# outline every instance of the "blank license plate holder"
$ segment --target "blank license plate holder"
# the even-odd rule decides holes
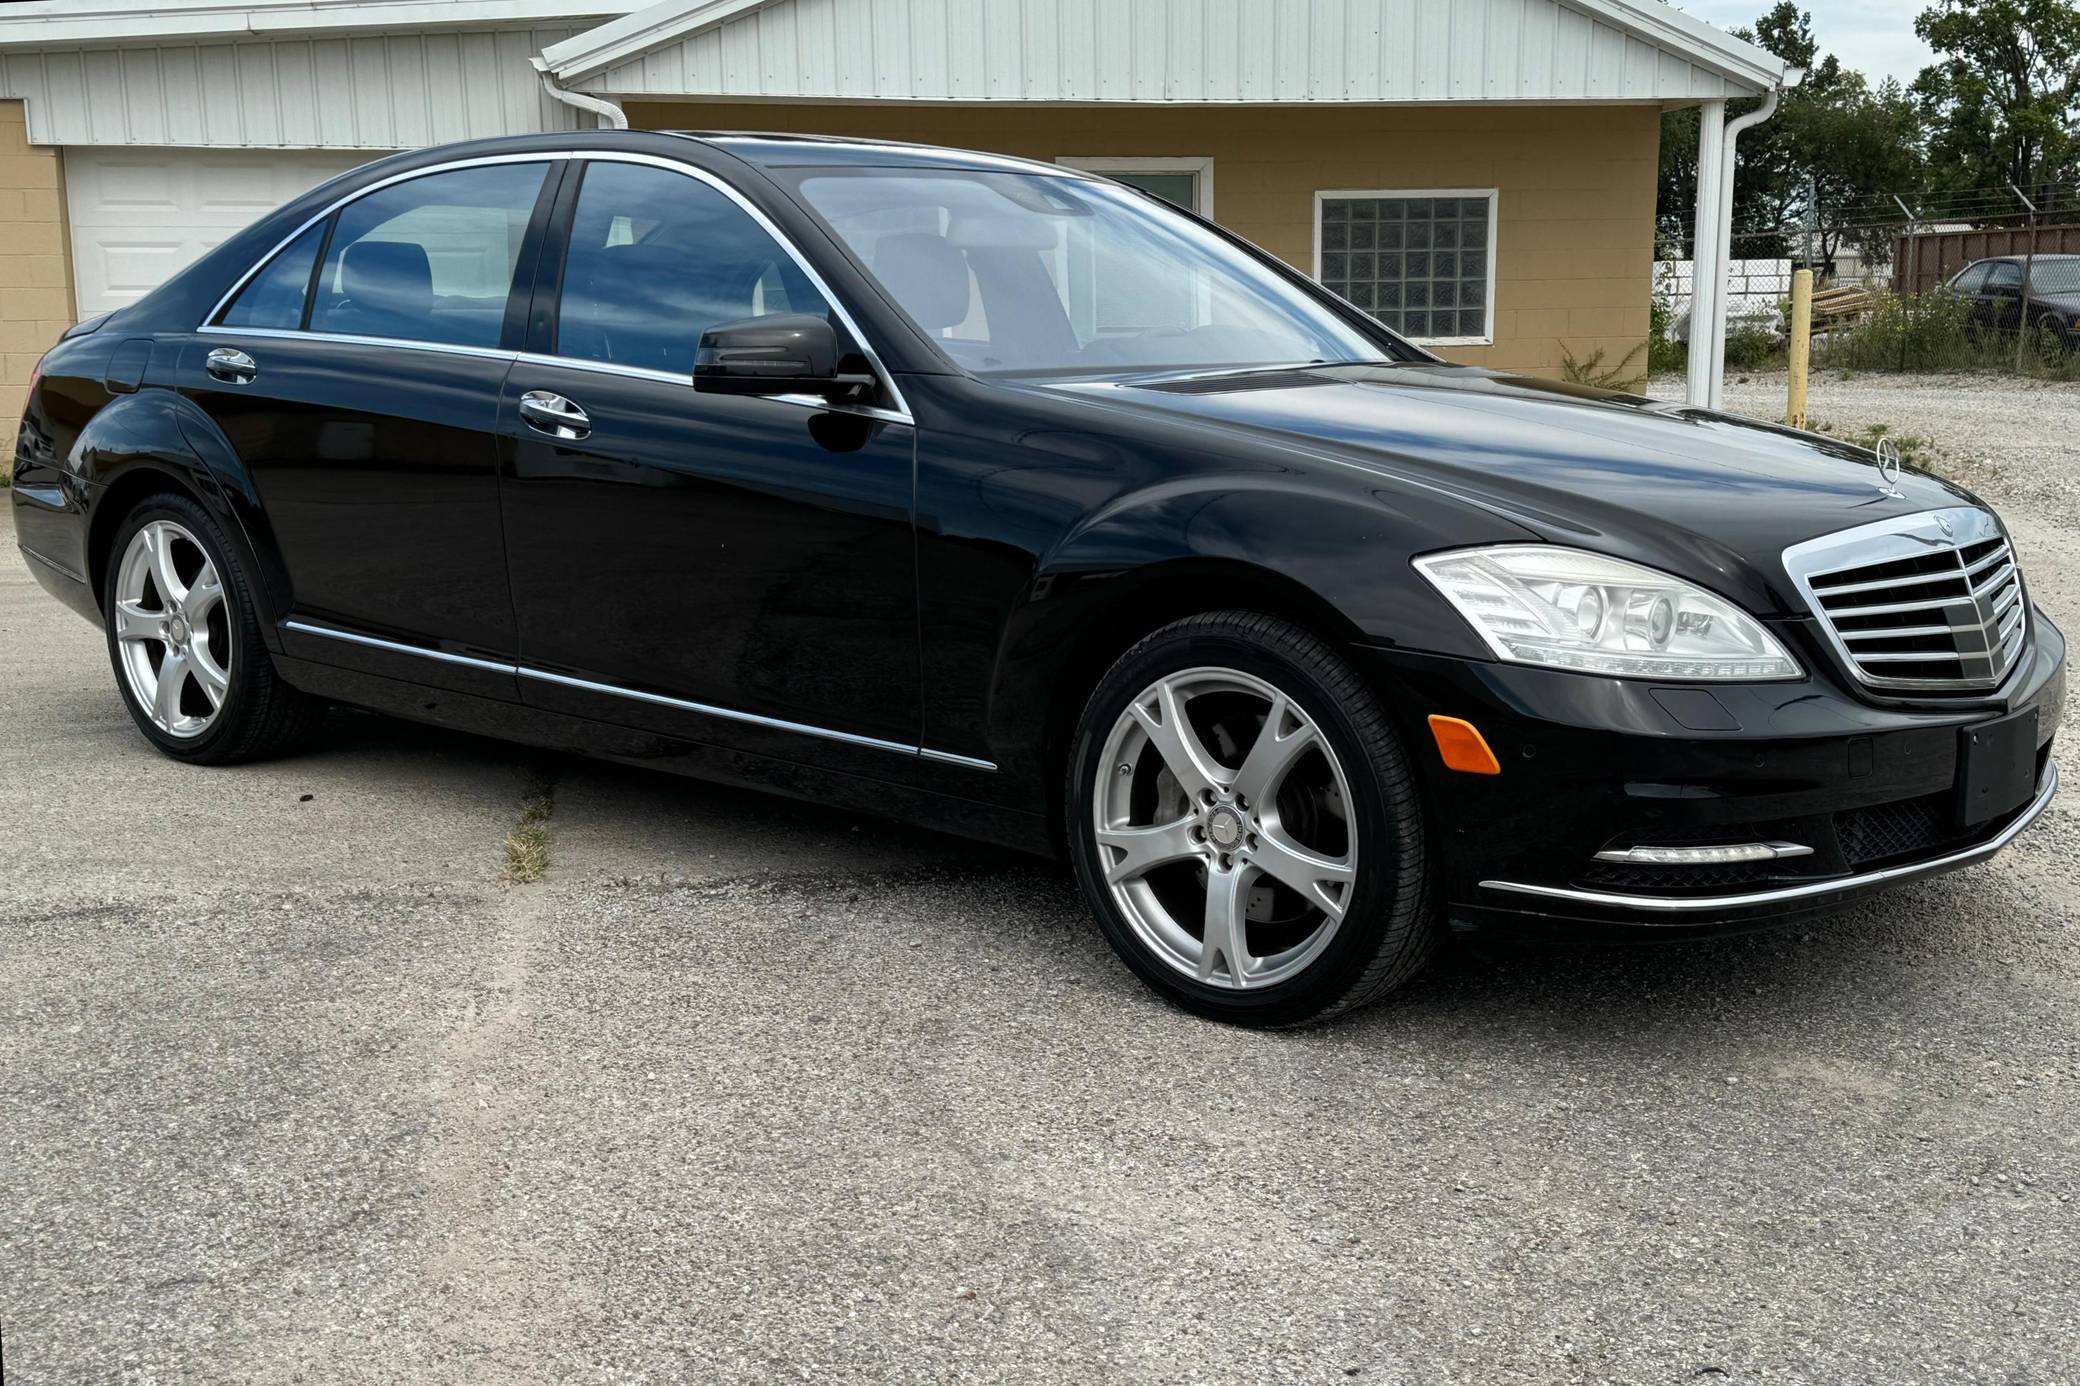
[[[2000,719],[1959,730],[1958,815],[1963,826],[1975,826],[2022,808],[2035,794],[2038,709],[2030,708]]]

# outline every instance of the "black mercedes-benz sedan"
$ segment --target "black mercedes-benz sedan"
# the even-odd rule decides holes
[[[115,680],[142,734],[171,758],[216,765],[283,752],[328,701],[825,800],[1067,858],[1110,945],[1157,990],[1200,1013],[1255,1025],[1300,1023],[1379,998],[1414,973],[1447,927],[1534,926],[1551,935],[1690,933],[1776,919],[1993,856],[2051,799],[2065,645],[2027,591],[1999,518],[1960,488],[1848,444],[1729,416],[1441,362],[1270,256],[1155,198],[1075,170],[943,149],[792,137],[609,132],[514,139],[412,152],[346,174],[263,219],[133,306],[75,329],[46,356],[26,408],[12,474],[18,541],[42,584],[105,631]]]
[[[1945,286],[1947,291],[1967,300],[1973,321],[1983,326],[2011,331],[2022,325],[2026,310],[2028,324],[2047,340],[2069,348],[2080,343],[2080,254],[2047,254],[2033,257],[2009,256],[1978,260],[1957,273]]]

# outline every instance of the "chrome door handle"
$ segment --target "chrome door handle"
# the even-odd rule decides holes
[[[211,349],[205,360],[206,371],[214,378],[229,383],[241,384],[248,383],[254,379],[258,370],[257,364],[250,355],[240,350],[226,347]]]
[[[519,403],[519,410],[523,419],[530,427],[558,438],[570,440],[582,439],[590,433],[590,418],[581,407],[566,398],[552,392],[535,390],[524,392]]]

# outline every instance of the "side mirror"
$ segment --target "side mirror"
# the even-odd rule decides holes
[[[809,314],[777,314],[718,323],[702,332],[693,369],[693,383],[698,392],[761,396],[807,393],[838,399],[871,390],[876,382],[872,373],[840,371],[838,335],[826,317]]]

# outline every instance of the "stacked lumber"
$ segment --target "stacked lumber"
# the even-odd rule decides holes
[[[1812,321],[1816,329],[1843,324],[1861,317],[1871,309],[1873,302],[1871,293],[1863,287],[1855,285],[1837,285],[1814,292],[1812,303]]]

